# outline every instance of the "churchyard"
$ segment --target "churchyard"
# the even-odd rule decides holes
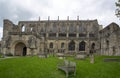
[[[57,68],[58,63],[64,61],[64,59],[59,59],[58,58],[58,57],[49,56],[48,58],[41,58],[37,56],[27,56],[25,57],[21,57],[9,58],[5,58],[7,59],[0,58],[0,78],[66,78],[65,72],[62,71]],[[77,60],[72,57],[70,57],[64,58],[67,60],[69,60],[76,63],[76,76],[71,76],[68,78],[120,78],[120,62],[103,62],[104,58],[116,58],[120,59],[120,56],[95,56],[95,60],[94,64],[90,63],[90,58],[88,57],[84,60]]]

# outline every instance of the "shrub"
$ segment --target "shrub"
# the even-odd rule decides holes
[[[2,54],[0,54],[0,59],[2,56]]]
[[[7,56],[13,56],[13,54],[9,52],[9,53],[5,55]]]

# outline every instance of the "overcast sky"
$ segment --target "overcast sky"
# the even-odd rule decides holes
[[[10,19],[13,23],[17,24],[18,21],[29,20],[38,20],[38,19],[40,15],[41,20],[47,20],[48,16],[50,16],[50,19],[54,20],[58,18],[59,15],[59,19],[67,19],[67,16],[69,16],[69,19],[74,20],[78,19],[75,17],[79,16],[79,19],[84,20],[97,19],[100,25],[106,26],[112,22],[115,22],[120,25],[120,21],[115,15],[115,8],[116,10],[115,2],[118,0],[0,0],[0,39],[2,35],[3,19]]]

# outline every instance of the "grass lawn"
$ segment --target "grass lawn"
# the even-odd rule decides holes
[[[2,54],[0,54],[0,58],[2,58]]]
[[[64,61],[54,57],[50,57],[46,59],[47,58],[40,58],[36,56],[34,57],[24,57],[12,58],[1,60],[0,61],[0,78],[65,78],[65,73],[63,71],[57,70],[57,66],[58,62],[62,61]],[[96,56],[95,59],[95,64],[90,64],[90,59],[88,58],[85,60],[76,60],[72,58],[66,58],[72,61],[75,61],[77,65],[77,73],[75,78],[120,78],[120,62],[103,62],[103,58],[112,58],[116,56]],[[120,58],[118,55],[116,58]]]

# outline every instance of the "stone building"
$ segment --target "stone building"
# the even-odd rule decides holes
[[[104,29],[101,30],[101,25],[99,25],[97,20],[78,20],[80,19],[74,20],[68,20],[70,19],[64,20],[47,20],[29,21],[19,21],[18,25],[13,24],[10,20],[6,19],[2,22],[4,22],[3,29],[2,48],[2,52],[5,54],[9,54],[9,53],[16,56],[35,55],[46,52],[47,53],[55,53],[62,52],[68,54],[74,54],[82,52],[83,53],[89,54],[90,49],[93,48],[97,51],[96,52],[102,55],[106,54],[107,55],[113,55],[108,53],[112,52],[114,55],[120,55],[119,51],[120,47],[120,46],[115,46],[120,44],[117,43],[116,45],[117,40],[120,40],[118,36],[120,33],[119,31],[120,29],[118,25],[113,23],[108,26]],[[102,35],[105,34],[106,34],[110,36],[109,38],[105,36]],[[106,45],[104,39],[106,39],[107,45],[106,47]],[[108,32],[111,32],[114,31],[111,35],[111,33],[108,34]],[[109,44],[110,49],[107,48]],[[113,52],[115,48],[115,54]],[[113,46],[114,48],[114,49],[112,48]],[[116,48],[117,48],[118,48],[117,51]]]
[[[117,55],[115,56],[120,55],[120,28],[116,23],[112,23],[106,27],[102,30],[101,29],[99,37],[100,47],[100,51],[101,49],[100,54],[103,55]]]

